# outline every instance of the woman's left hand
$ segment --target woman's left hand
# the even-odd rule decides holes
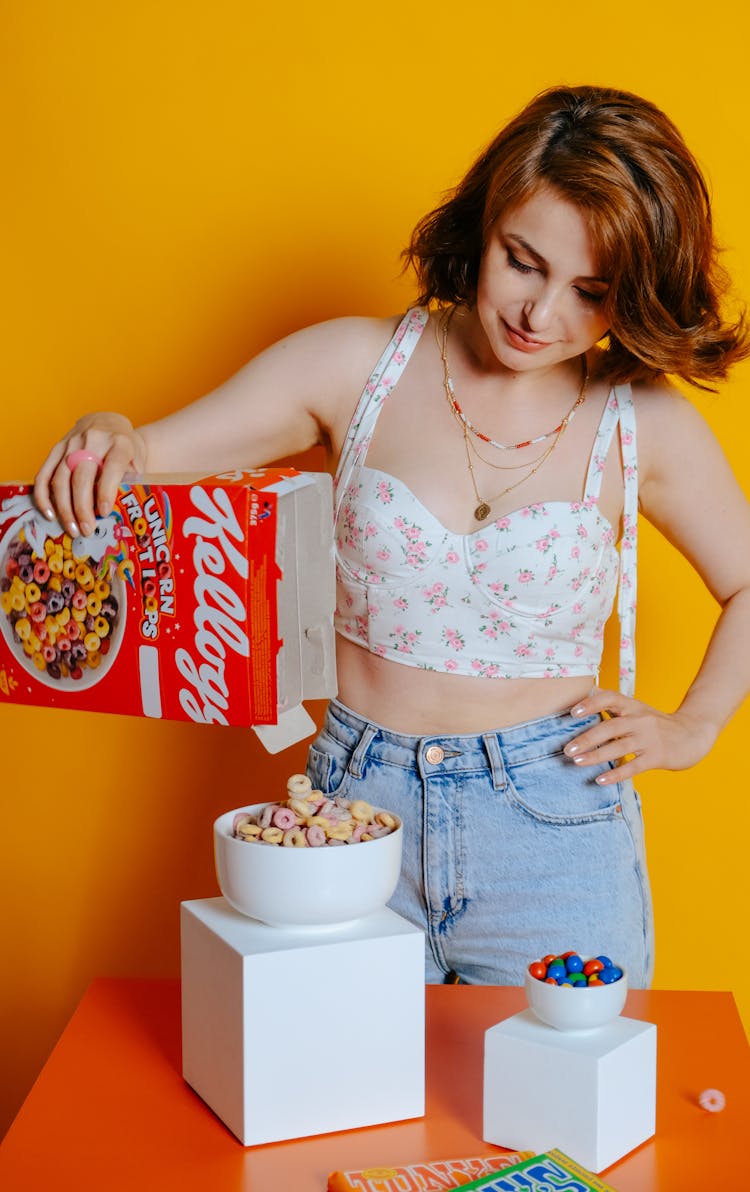
[[[571,713],[574,717],[595,714],[605,714],[601,722],[587,729],[565,746],[564,753],[578,765],[583,766],[620,761],[614,768],[597,777],[596,782],[603,785],[619,782],[651,769],[681,770],[694,765],[708,753],[717,737],[717,732],[712,725],[680,710],[673,713],[665,713],[637,700],[614,691],[597,688],[590,696],[576,704]]]

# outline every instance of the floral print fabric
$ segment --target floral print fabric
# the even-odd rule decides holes
[[[464,536],[447,530],[402,481],[364,463],[377,417],[403,371],[428,319],[425,309],[408,311],[366,385],[351,423],[336,477],[337,632],[383,657],[428,670],[492,678],[598,675],[604,634],[620,576],[618,607],[621,625],[620,684],[626,694],[632,693],[634,682],[635,553],[637,522],[637,470],[634,411],[628,386],[611,391],[594,442],[581,502],[554,501],[525,506]],[[598,509],[601,478],[613,434],[619,425],[625,488],[622,541],[618,555],[614,530]]]

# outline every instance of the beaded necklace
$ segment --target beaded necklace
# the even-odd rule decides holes
[[[443,367],[443,382],[446,395],[453,414],[462,425],[467,464],[477,504],[474,510],[474,519],[479,522],[485,521],[492,511],[492,505],[536,474],[555,449],[578,408],[585,399],[588,380],[588,369],[586,355],[581,355],[582,371],[582,382],[576,401],[557,427],[544,435],[512,445],[502,445],[477,431],[463,413],[455,399],[452,379],[450,375],[447,357],[447,340],[449,324],[454,307],[442,321],[442,345],[438,340]],[[469,432],[492,446],[506,450],[518,449],[553,438],[552,443],[531,464],[506,466],[490,464],[490,466],[503,470],[515,470],[524,466],[529,468],[526,474],[490,498],[483,498],[479,492],[471,456],[472,449],[479,459],[487,463],[470,441]]]
[[[503,444],[493,439],[476,428],[456,400],[453,381],[450,375],[447,360],[447,347],[448,329],[456,307],[452,308],[443,314],[440,323],[442,331],[442,343],[438,339],[438,343],[444,370],[444,385],[447,399],[455,416],[462,422],[465,428],[481,441],[499,450],[516,450],[541,443],[555,436],[568,425],[585,399],[585,381],[575,402],[563,420],[550,431],[532,438],[511,444]]]

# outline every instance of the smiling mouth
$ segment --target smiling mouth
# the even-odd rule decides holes
[[[511,340],[515,340],[520,341],[520,344],[531,349],[538,348],[540,349],[551,345],[551,341],[541,341],[524,333],[510,324],[503,320],[503,324]]]

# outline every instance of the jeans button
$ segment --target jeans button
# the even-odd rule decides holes
[[[430,745],[425,752],[425,757],[428,763],[436,765],[440,763],[444,760],[445,754],[444,750],[438,745]]]

